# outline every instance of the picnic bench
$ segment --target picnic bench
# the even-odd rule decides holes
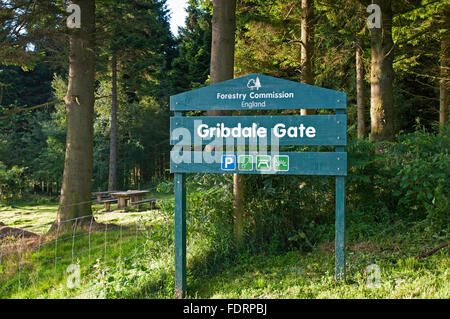
[[[116,202],[118,205],[118,209],[123,209],[127,207],[127,202],[135,208],[139,210],[141,205],[146,203],[150,203],[152,210],[155,206],[156,201],[157,203],[161,199],[142,199],[142,197],[151,192],[146,190],[130,190],[126,191],[101,191],[92,193],[93,196],[97,197],[97,202],[104,204],[105,210],[110,212],[111,204]]]
[[[103,191],[93,192],[92,195],[97,198],[97,202],[99,203],[103,201],[101,200],[106,198],[105,197],[108,199],[111,199],[110,194],[114,192],[118,192],[115,190],[111,190],[113,191]]]
[[[139,210],[141,205],[145,203],[150,203],[150,207],[151,209],[155,208],[155,203],[161,201],[160,199],[143,199],[145,200],[131,201],[130,200],[130,204],[134,207]]]
[[[111,206],[109,206],[113,203],[117,203],[117,199],[112,198],[110,199],[105,199],[100,202],[104,204],[104,207],[106,211],[110,211]]]
[[[142,197],[147,194],[151,192],[147,190],[127,190],[129,191],[121,192],[116,192],[109,194],[113,197],[117,199],[118,203],[118,209],[123,209],[128,206],[127,205],[127,201],[129,201],[135,203],[142,201]]]

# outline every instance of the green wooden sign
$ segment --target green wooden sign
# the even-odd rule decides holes
[[[292,109],[346,109],[346,94],[342,92],[332,90],[286,80],[258,74],[251,74],[245,76],[206,87],[172,96],[170,100],[170,110],[175,111],[202,110],[249,110]]]
[[[345,177],[347,173],[347,153],[345,152],[347,124],[345,112],[346,104],[346,93],[257,74],[251,74],[242,77],[206,87],[172,96],[170,100],[170,109],[176,113],[171,119],[170,144],[174,145],[171,155],[171,171],[174,175],[175,191],[175,293],[177,298],[183,298],[186,290],[186,196],[185,173],[219,173],[301,175],[322,175],[335,176],[335,190],[336,194],[335,211],[336,220],[335,243],[335,280],[345,280]],[[185,117],[182,111],[211,110],[247,110],[302,109],[336,109],[336,115],[317,115],[305,116],[291,115],[263,116],[235,116],[209,117],[201,116]],[[335,152],[277,152],[277,145],[316,145],[335,146]],[[214,152],[209,149],[199,150],[203,145],[214,146]],[[248,147],[250,151],[235,151],[236,145],[244,149]],[[268,144],[272,147],[270,152],[263,151]]]
[[[217,173],[262,174],[301,175],[314,175],[345,176],[347,172],[347,152],[287,152],[273,153],[241,152],[230,152],[226,153],[220,152],[184,152],[180,150],[171,152],[171,164],[170,168],[172,173]]]
[[[274,144],[283,145],[346,145],[346,115],[328,115],[306,116],[295,115],[297,116],[237,116],[219,117],[215,116],[201,117],[172,117],[170,122],[171,128],[171,145],[224,145],[224,143],[238,145],[259,145],[263,143],[270,145]]]

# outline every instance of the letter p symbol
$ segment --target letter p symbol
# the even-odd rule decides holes
[[[236,166],[236,159],[235,155],[224,155],[222,156],[221,169],[224,170],[235,170]]]

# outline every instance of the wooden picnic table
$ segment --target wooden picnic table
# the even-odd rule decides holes
[[[102,200],[102,198],[108,195],[109,195],[114,192],[118,192],[114,190],[110,191],[106,191],[92,192],[92,195],[97,197],[97,202],[99,202],[99,204]]]
[[[111,196],[117,198],[118,200],[118,209],[123,209],[127,206],[127,202],[129,199],[132,203],[133,202],[141,201],[142,197],[147,194],[151,192],[147,190],[127,190],[129,191],[121,192],[116,192],[110,193]]]

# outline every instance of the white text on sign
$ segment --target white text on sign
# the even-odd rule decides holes
[[[206,139],[215,137],[218,138],[226,138],[230,137],[237,138],[257,138],[255,137],[263,138],[267,137],[267,128],[260,126],[256,123],[253,123],[252,126],[248,126],[242,127],[241,123],[236,124],[238,126],[230,127],[225,126],[224,123],[219,123],[215,126],[211,127],[206,124],[202,124],[197,127],[197,135],[202,138]],[[305,127],[302,123],[298,126],[292,126],[286,127],[286,125],[282,123],[277,123],[272,129],[272,134],[278,138],[282,138],[286,136],[290,138],[304,138],[302,137],[313,138],[316,136],[316,128],[311,126]]]

